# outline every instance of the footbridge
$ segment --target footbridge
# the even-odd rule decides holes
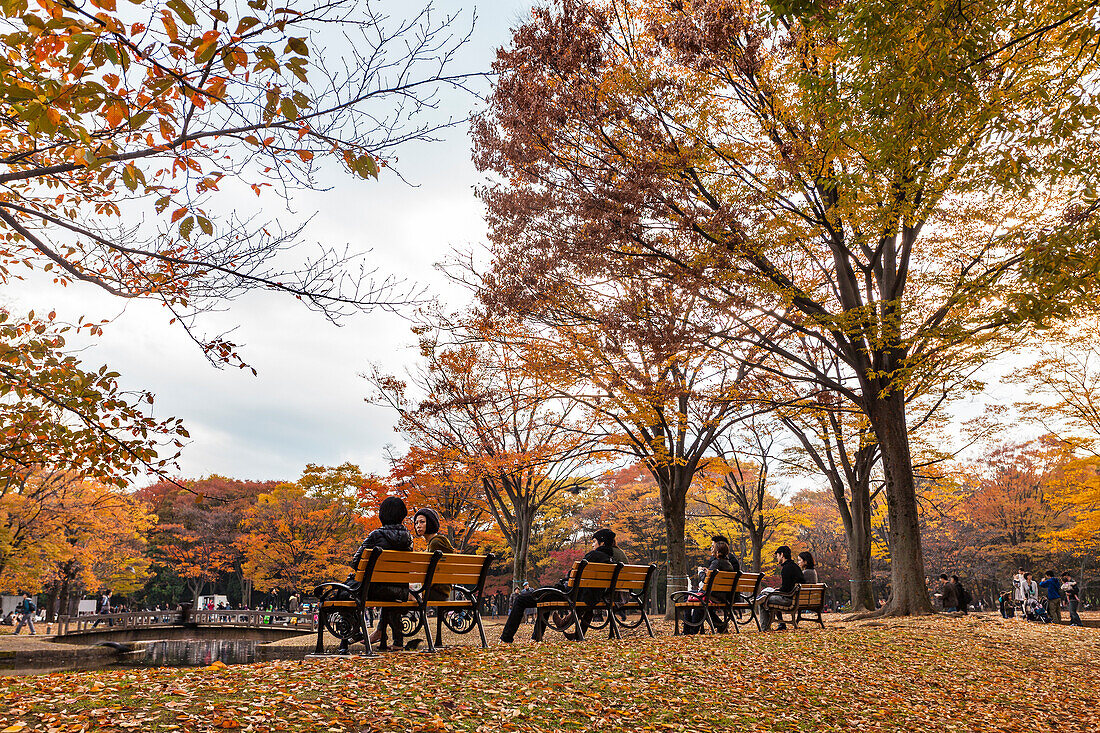
[[[316,619],[313,613],[306,614],[268,611],[220,610],[199,611],[157,611],[90,615],[75,617],[59,617],[54,642],[85,645],[107,642],[124,642],[160,639],[234,639],[266,642],[275,641],[316,631]]]

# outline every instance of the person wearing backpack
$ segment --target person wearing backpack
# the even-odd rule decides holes
[[[968,614],[968,607],[972,600],[972,596],[962,585],[957,575],[952,575],[951,579],[955,587],[957,604],[958,610],[964,614]]]
[[[23,598],[16,610],[21,614],[20,619],[14,630],[13,634],[19,634],[24,625],[29,625],[29,635],[36,635],[36,631],[34,623],[35,615],[37,612],[37,606],[27,593],[22,593]]]

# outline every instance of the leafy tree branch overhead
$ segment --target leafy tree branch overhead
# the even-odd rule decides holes
[[[351,2],[185,2],[117,4],[115,0],[72,2],[5,0],[0,6],[5,52],[0,61],[0,214],[0,284],[19,276],[21,266],[51,273],[59,286],[83,280],[121,298],[151,298],[161,302],[216,363],[239,363],[235,345],[220,337],[208,338],[194,331],[196,315],[253,288],[284,291],[331,318],[359,310],[400,305],[415,295],[408,285],[375,273],[342,249],[326,245],[287,268],[284,253],[300,245],[303,229],[225,210],[225,187],[248,187],[258,195],[287,194],[292,188],[317,186],[327,160],[362,178],[377,178],[403,143],[431,140],[457,119],[434,113],[442,94],[467,87],[478,75],[450,73],[454,55],[468,37],[457,16],[440,15],[430,4],[401,17],[387,17],[374,4]]]

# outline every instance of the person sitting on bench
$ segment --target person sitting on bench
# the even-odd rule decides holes
[[[782,545],[775,551],[775,560],[780,566],[781,585],[779,589],[773,589],[769,588],[762,591],[760,601],[764,617],[763,629],[767,630],[770,626],[774,611],[785,611],[794,607],[794,594],[796,587],[806,581],[800,568],[792,559],[792,553],[789,546]],[[786,625],[781,619],[776,628],[780,630],[786,629]]]
[[[739,569],[729,558],[729,541],[724,535],[716,535],[712,537],[711,554],[711,560],[706,572],[727,571],[735,571]],[[724,634],[728,629],[724,620],[718,618],[713,609],[704,609],[700,607],[688,610],[688,622],[684,627],[684,634],[689,635],[702,632],[703,612],[710,613],[714,628]],[[717,602],[724,603],[728,601],[728,593],[716,592],[711,600]],[[696,600],[703,600],[701,592],[696,595]]]
[[[403,523],[408,514],[406,505],[400,498],[391,496],[382,501],[379,510],[379,519],[382,526],[372,531],[356,551],[349,563],[354,571],[344,583],[354,590],[358,588],[355,578],[355,571],[364,553],[376,547],[386,550],[411,551],[413,547],[412,537]],[[391,627],[394,647],[399,649],[403,647],[403,633],[401,623],[401,612],[392,608],[382,608],[380,616],[381,620],[376,630],[380,650],[387,650],[386,626]],[[369,600],[382,601],[408,601],[409,590],[408,585],[372,583],[370,590]],[[347,653],[349,640],[345,639],[341,643],[339,653]]]
[[[518,593],[512,606],[500,637],[502,642],[511,644],[527,609],[534,609],[546,595],[545,589],[541,588]],[[607,528],[602,528],[593,534],[593,548],[583,558],[590,563],[615,563],[613,552],[615,533]],[[586,604],[598,600],[600,592],[597,588],[590,591],[582,591],[578,600]],[[586,630],[592,618],[592,610],[588,608],[579,612],[582,630]],[[563,579],[555,586],[564,592],[569,592],[568,579]],[[579,640],[580,636],[575,632],[566,636],[573,640]],[[536,623],[534,632],[538,632],[538,623]]]

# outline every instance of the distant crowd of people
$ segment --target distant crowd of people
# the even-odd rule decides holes
[[[1020,618],[1044,622],[1062,623],[1062,604],[1065,603],[1071,625],[1083,626],[1079,611],[1081,601],[1079,585],[1071,572],[1065,571],[1059,578],[1053,569],[1046,571],[1044,579],[1036,582],[1031,573],[1020,567],[1012,582],[1012,591],[1003,593],[1000,600],[1000,612],[1006,618],[1015,617],[1018,613]]]

